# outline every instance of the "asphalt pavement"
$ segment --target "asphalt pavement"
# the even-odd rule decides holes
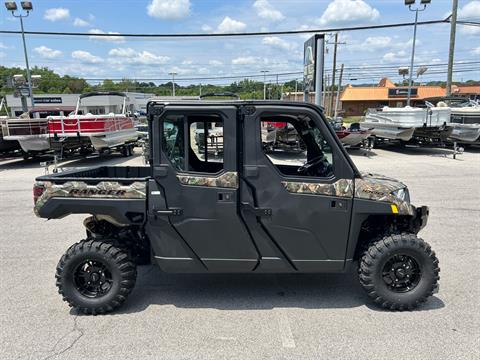
[[[69,308],[56,291],[54,275],[57,262],[67,247],[85,237],[82,221],[85,216],[77,215],[49,221],[35,217],[32,210],[32,185],[35,177],[45,173],[38,160],[0,159],[0,359],[303,359],[480,359],[480,284],[479,277],[480,251],[480,149],[473,149],[453,159],[451,151],[446,149],[407,148],[400,151],[389,149],[376,149],[367,157],[363,151],[351,151],[352,157],[360,170],[384,174],[400,179],[409,186],[412,202],[417,205],[429,205],[431,210],[428,226],[419,233],[436,251],[441,267],[440,291],[419,309],[409,312],[392,312],[381,310],[372,304],[362,290],[354,273],[339,275],[177,275],[163,274],[153,266],[140,267],[136,288],[120,311],[104,316],[84,316]],[[139,153],[135,157],[126,159],[116,155],[70,161],[67,166],[90,166],[102,164],[142,164]]]

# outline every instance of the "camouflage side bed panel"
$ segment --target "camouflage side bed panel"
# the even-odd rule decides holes
[[[330,184],[298,182],[288,181],[281,181],[286,190],[291,193],[298,193],[311,194],[332,196],[343,197],[353,197],[353,181],[348,179],[342,179]]]
[[[203,176],[185,175],[181,174],[177,175],[177,177],[181,184],[185,185],[198,186],[210,187],[233,188],[238,188],[238,176],[237,172],[226,172],[216,177],[208,176]]]
[[[37,215],[40,208],[51,198],[57,197],[76,198],[97,198],[120,199],[146,199],[146,182],[137,182],[127,185],[123,185],[117,182],[100,182],[95,185],[90,185],[84,182],[78,181],[71,181],[61,184],[55,184],[51,182],[46,182],[38,183],[46,188],[35,204],[34,211]]]

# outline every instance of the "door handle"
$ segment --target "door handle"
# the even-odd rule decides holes
[[[158,210],[154,209],[153,211],[155,215],[160,216],[178,216],[183,215],[183,209],[179,208],[168,208],[170,209]]]
[[[252,212],[255,216],[260,217],[267,217],[272,216],[272,209],[270,208],[262,208],[254,207],[248,203],[242,203],[241,205],[241,209],[247,211]]]

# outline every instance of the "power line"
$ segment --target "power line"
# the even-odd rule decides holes
[[[105,33],[71,32],[30,31],[26,31],[23,33],[30,35],[63,36],[70,36],[106,37],[110,38],[115,37],[122,38],[126,37],[133,38],[199,38],[226,37],[266,36],[273,35],[290,35],[316,33],[324,33],[346,31],[352,31],[365,30],[414,26],[413,22],[397,23],[377,25],[360,26],[337,28],[313,29],[277,31],[257,32],[225,33],[177,33],[165,34],[131,33]],[[418,22],[417,25],[426,25],[450,23],[449,17],[442,20],[434,20]],[[21,34],[21,31],[13,30],[0,30],[0,34]]]

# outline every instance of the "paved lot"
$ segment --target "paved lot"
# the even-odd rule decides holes
[[[453,160],[449,150],[406,149],[401,152],[377,150],[369,157],[353,152],[354,161],[361,170],[381,173],[404,180],[409,187],[415,204],[428,204],[431,208],[430,224],[419,234],[436,249],[441,265],[440,292],[421,309],[413,312],[394,313],[380,310],[370,304],[353,274],[296,276],[290,275],[225,276],[221,275],[164,275],[153,267],[140,267],[137,286],[124,307],[112,315],[92,317],[79,316],[62,301],[54,284],[54,271],[58,260],[66,248],[83,237],[82,216],[73,216],[48,222],[33,215],[31,190],[34,177],[43,173],[37,162],[25,162],[18,160],[0,160],[0,358],[5,359],[32,359],[139,358],[143,359],[218,358],[239,359],[284,358],[307,359],[480,359],[480,283],[478,279],[480,258],[480,150],[473,150]],[[85,166],[103,163],[117,164],[126,163],[123,158],[112,155],[108,158],[77,161],[70,165]],[[141,164],[138,156],[127,160],[131,164]]]

